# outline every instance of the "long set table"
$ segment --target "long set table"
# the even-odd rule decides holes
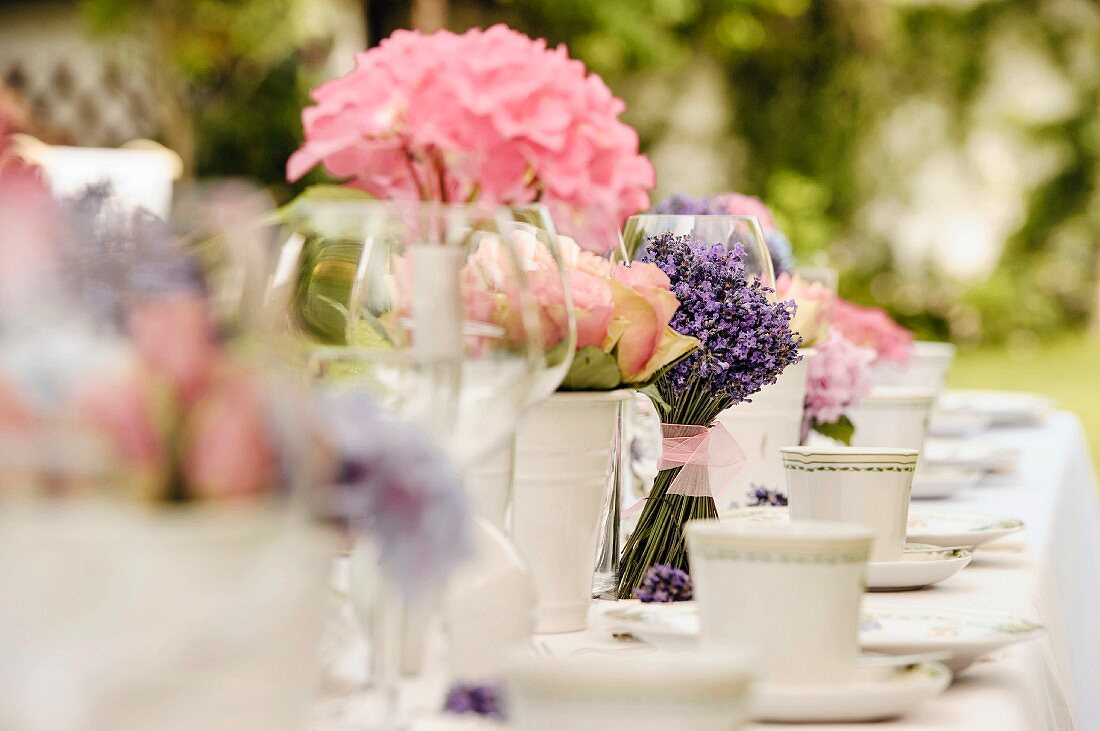
[[[1095,477],[1081,426],[1071,414],[1057,411],[1036,427],[990,430],[980,438],[1020,450],[1018,470],[1011,474],[991,476],[976,487],[949,499],[914,503],[937,511],[979,513],[995,517],[1015,517],[1026,521],[1025,531],[978,548],[970,565],[959,574],[937,586],[918,591],[867,595],[878,607],[949,608],[1005,611],[1047,626],[1046,636],[1010,647],[984,659],[960,675],[946,693],[906,717],[872,727],[912,731],[1056,731],[1100,729],[1100,532]],[[594,602],[589,629],[577,633],[535,636],[540,650],[554,653],[589,652],[646,652],[649,648],[613,638],[601,611],[606,602]],[[867,730],[868,724],[789,725],[762,724],[752,728],[845,731]],[[444,727],[427,718],[413,728]]]

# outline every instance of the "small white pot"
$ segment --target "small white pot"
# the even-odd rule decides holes
[[[873,370],[873,380],[876,385],[885,385],[908,386],[933,389],[938,392],[943,389],[957,350],[953,344],[944,342],[916,341],[912,345],[909,361],[904,367],[891,362],[879,363]]]
[[[800,444],[809,359],[814,356],[812,350],[803,351],[803,360],[787,367],[774,384],[766,386],[753,396],[751,402],[741,403],[719,414],[719,420],[734,437],[746,456],[746,461],[737,474],[731,486],[715,486],[735,502],[741,500],[753,484],[772,489],[781,489],[785,483],[780,448]]]
[[[742,728],[747,716],[746,701],[749,679],[743,656],[738,653],[708,652],[641,657],[635,656],[582,654],[563,657],[523,657],[514,661],[508,675],[514,709],[515,727],[519,731],[665,731],[669,729],[689,729],[693,731],[735,731]]]
[[[777,524],[721,523],[716,521],[689,521],[684,525],[700,622],[700,638],[702,647],[731,647],[747,652],[757,662],[761,680],[795,683],[841,682],[853,673],[858,653],[857,630],[866,563],[874,536],[870,528],[857,524],[805,521]]]
[[[526,414],[517,431],[512,538],[532,569],[537,597],[536,632],[569,632],[586,628],[598,545],[601,513],[608,493],[619,410],[632,392],[620,390],[608,392],[558,392]]]
[[[870,560],[876,562],[900,560],[905,545],[912,479],[918,456],[917,450],[884,449],[849,447],[828,447],[820,448],[798,447],[782,449],[787,481],[790,517],[794,520],[832,520],[868,525],[875,531],[875,540]]]
[[[851,446],[897,448],[922,450],[927,433],[929,417],[938,392],[933,389],[889,386],[877,386],[856,405],[850,408],[847,414],[855,428]]]

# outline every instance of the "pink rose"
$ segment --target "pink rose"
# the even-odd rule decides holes
[[[197,402],[189,414],[186,429],[187,438],[183,465],[186,482],[192,494],[202,497],[230,497],[256,494],[270,487],[276,474],[276,457],[259,388],[247,374],[223,375],[214,381],[210,391]]]
[[[861,307],[837,297],[833,313],[833,326],[850,341],[855,344],[872,348],[877,354],[877,361],[890,361],[903,366],[908,362],[913,336],[911,332],[895,323],[885,311],[879,308]]]
[[[802,338],[804,347],[814,346],[827,337],[829,325],[833,311],[835,297],[830,289],[820,282],[809,282],[797,274],[793,276],[785,272],[777,277],[776,292],[778,300],[794,300],[797,308],[790,324],[791,330],[797,332]]]
[[[188,296],[174,299],[145,301],[134,307],[130,314],[130,326],[132,341],[139,356],[155,372],[167,378],[184,401],[189,403],[199,396],[211,374],[217,358],[217,347],[205,300],[198,296]]]
[[[569,280],[576,318],[577,338],[576,349],[580,349],[590,345],[601,347],[607,335],[614,311],[614,305],[611,288],[607,279],[578,270],[570,273]],[[560,291],[560,285],[556,288]]]
[[[661,367],[693,348],[696,340],[679,335],[669,328],[669,323],[680,303],[670,290],[670,282],[666,274],[652,263],[633,262],[629,266],[620,263],[616,267],[611,285],[615,303],[615,317],[605,349],[614,348],[617,361],[625,383],[633,383],[647,380]]]

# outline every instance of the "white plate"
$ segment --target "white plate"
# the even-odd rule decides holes
[[[897,668],[859,668],[848,682],[811,685],[787,685],[765,682],[754,684],[750,702],[750,710],[754,720],[776,722],[863,722],[896,718],[910,712],[924,702],[940,695],[950,683],[952,678],[950,671],[940,663],[920,663],[912,666]]]
[[[1043,631],[1042,626],[1005,614],[972,610],[954,610],[931,608],[892,608],[868,606],[866,601],[861,614],[860,643],[865,650],[895,654],[904,654],[947,651],[951,656],[943,663],[957,675],[984,655],[1014,643],[1039,636]]]
[[[948,437],[953,438],[974,436],[986,431],[991,426],[991,417],[985,414],[963,412],[959,413],[936,411],[930,416],[929,427],[929,435],[935,437]]]
[[[921,460],[925,465],[935,468],[949,468],[990,472],[1005,472],[1014,471],[1020,454],[1019,449],[1003,446],[994,442],[951,439],[927,439],[921,453]]]
[[[974,414],[987,416],[993,426],[1022,426],[1033,425],[1041,421],[1054,405],[1050,399],[1034,393],[978,390],[948,390],[940,396],[937,407],[941,412]]]
[[[908,540],[912,542],[947,547],[973,548],[1023,529],[1024,523],[1018,519],[990,517],[982,515],[962,513],[940,513],[910,508],[907,531]]]
[[[940,499],[952,496],[956,493],[974,486],[981,481],[983,474],[980,470],[922,466],[918,467],[913,476],[911,495],[912,499]]]
[[[950,578],[963,569],[971,560],[971,554],[968,550],[909,543],[900,561],[872,562],[867,564],[866,584],[868,591],[902,591],[918,589],[938,583]]]
[[[906,547],[902,558],[897,561],[867,563],[866,586],[869,591],[900,591],[917,589],[944,581],[962,570],[971,561],[971,553],[967,550],[911,542]],[[788,509],[783,507],[754,507],[726,510],[719,514],[720,520],[747,521],[758,523],[778,524],[790,521]]]

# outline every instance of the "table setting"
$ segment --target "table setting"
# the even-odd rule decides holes
[[[184,729],[292,731],[781,729],[1066,731],[1099,728],[1100,540],[1095,474],[1079,421],[1039,394],[949,388],[955,344],[920,340],[882,309],[842,299],[839,271],[801,262],[764,201],[738,192],[652,197],[658,177],[610,88],[566,50],[501,25],[461,33],[398,31],[312,92],[301,145],[286,162],[287,181],[328,176],[280,207],[258,190],[223,182],[166,205],[144,206],[130,163],[82,188],[43,147],[0,146],[0,215],[19,224],[0,228],[0,702],[0,728],[11,731]]]

